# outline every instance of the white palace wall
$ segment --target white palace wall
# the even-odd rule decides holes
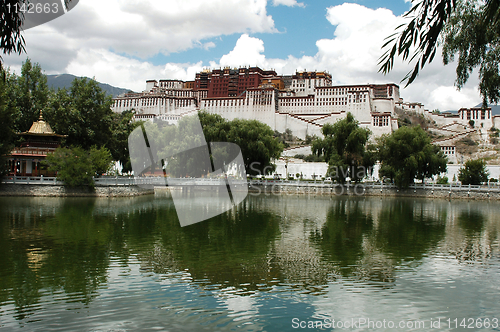
[[[275,113],[275,125],[273,129],[279,132],[285,132],[286,129],[290,129],[294,135],[304,140],[308,134],[310,136],[315,135],[321,137],[322,135],[321,130],[321,126],[310,121],[307,121],[293,116],[289,114],[281,113]]]
[[[142,93],[129,94],[124,97],[115,98],[112,108],[114,112],[122,112],[126,110],[135,109],[137,119],[171,119],[200,110],[204,110],[210,113],[218,114],[229,120],[238,119],[255,119],[268,125],[274,130],[282,132],[289,128],[295,136],[305,140],[307,134],[321,136],[321,127],[327,123],[334,123],[346,116],[347,112],[351,112],[363,127],[369,128],[375,137],[390,132],[394,129],[394,107],[399,98],[399,89],[393,84],[338,86],[317,86],[306,95],[297,95],[293,93],[279,93],[274,87],[268,86],[247,89],[242,97],[206,98],[206,91],[180,88],[180,81],[161,80],[159,87],[157,81],[148,81],[146,87],[150,90]]]

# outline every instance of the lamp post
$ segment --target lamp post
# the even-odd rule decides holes
[[[288,157],[285,157],[285,178],[288,182]]]

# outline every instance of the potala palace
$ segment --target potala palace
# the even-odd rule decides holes
[[[399,86],[394,84],[333,85],[330,73],[301,71],[291,75],[277,75],[274,70],[263,70],[257,67],[234,69],[230,68],[207,70],[197,73],[194,81],[168,80],[147,80],[146,90],[140,93],[130,93],[114,98],[112,108],[115,113],[133,109],[136,119],[160,120],[174,123],[183,116],[195,113],[200,110],[218,114],[229,120],[237,118],[259,120],[280,133],[289,128],[295,136],[303,139],[308,135],[321,135],[321,127],[327,123],[334,123],[351,112],[363,127],[370,129],[374,137],[389,133],[398,128],[396,110],[409,110],[423,115],[443,127],[442,132],[451,136],[437,143],[451,160],[456,159],[452,137],[468,132],[469,120],[474,120],[477,126],[488,129],[495,126],[500,120],[492,116],[491,109],[467,108],[460,109],[458,114],[435,114],[424,109],[423,104],[403,102],[399,92]]]
[[[296,137],[304,138],[308,135],[321,135],[322,124],[335,122],[350,112],[355,116],[362,126],[369,127],[376,136],[390,132],[398,126],[393,113],[396,103],[400,101],[398,85],[392,84],[378,84],[332,86],[331,75],[325,72],[299,72],[291,76],[278,76],[275,71],[265,71],[256,67],[233,69],[227,68],[197,73],[195,80],[186,82],[177,80],[146,81],[146,90],[141,93],[130,93],[114,99],[113,111],[118,112],[134,108],[137,119],[150,119],[154,118],[166,121],[175,121],[180,117],[201,110],[219,114],[230,120],[236,118],[255,119],[268,124],[271,128],[280,132],[290,129]]]

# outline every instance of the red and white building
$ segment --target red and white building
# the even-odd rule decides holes
[[[345,117],[348,112],[352,113],[362,126],[369,128],[375,136],[390,133],[397,128],[394,110],[397,103],[401,102],[397,84],[332,85],[331,75],[325,72],[298,72],[290,76],[278,76],[274,70],[263,70],[257,67],[250,68],[206,70],[196,74],[195,81],[186,82],[175,80],[150,80],[146,82],[146,90],[141,93],[131,93],[115,98],[112,108],[115,113],[133,109],[139,119],[160,119],[166,121],[173,121],[187,114],[193,114],[199,110],[218,114],[230,120],[237,118],[258,120],[269,125],[272,129],[282,132],[289,128],[295,136],[303,138],[307,135],[321,135],[321,127],[327,123],[333,123]]]

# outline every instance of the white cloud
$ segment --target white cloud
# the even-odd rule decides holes
[[[211,48],[217,47],[216,46],[216,44],[212,42],[209,42],[205,43],[202,45],[203,49],[208,50]]]
[[[292,7],[296,6],[301,7],[305,7],[304,3],[299,3],[295,0],[273,0],[273,6],[277,6],[282,5]]]
[[[398,83],[412,67],[396,59],[393,71],[386,76],[378,72],[378,60],[382,53],[384,38],[394,32],[394,28],[402,22],[402,18],[383,8],[370,9],[360,5],[347,3],[327,8],[326,18],[336,29],[331,38],[316,40],[317,54],[298,57],[266,58],[264,41],[249,34],[275,32],[274,22],[266,12],[267,0],[171,0],[168,7],[158,0],[131,0],[127,2],[116,0],[85,0],[68,14],[47,24],[26,31],[25,35],[28,54],[33,60],[40,63],[48,74],[66,72],[77,75],[94,76],[102,82],[139,91],[144,89],[146,80],[166,78],[193,80],[196,72],[203,68],[203,63],[169,63],[163,66],[156,66],[140,58],[162,53],[167,54],[195,47],[209,49],[216,47],[217,41],[205,41],[210,37],[242,33],[231,51],[221,57],[219,62],[210,61],[210,67],[260,66],[265,69],[274,69],[280,74],[291,74],[298,70],[326,70],[331,72],[335,84]],[[424,103],[427,108],[445,110],[476,105],[481,101],[477,89],[477,78],[472,74],[469,82],[460,93],[453,87],[455,76],[454,65],[443,66],[437,54],[434,62],[424,68],[415,82],[407,88],[401,87],[401,95],[405,100]],[[17,69],[24,57],[5,56],[6,65]],[[295,0],[273,0],[276,5],[294,5]]]
[[[219,64],[212,62],[210,67],[227,66],[233,66],[258,65],[264,68],[273,68],[280,74],[291,74],[298,70],[325,70],[329,71],[335,84],[395,83],[400,85],[400,81],[413,67],[396,59],[393,70],[386,76],[378,72],[378,61],[383,52],[380,47],[384,42],[384,38],[394,32],[395,27],[402,23],[402,18],[396,16],[389,10],[381,8],[374,10],[355,4],[343,3],[345,4],[328,8],[327,13],[327,20],[337,28],[332,39],[321,39],[316,42],[318,52],[313,56],[303,56],[299,58],[291,56],[285,59],[269,59],[265,57],[263,40],[243,34],[232,51],[222,57]],[[459,92],[454,86],[455,73],[454,65],[442,66],[438,55],[435,61],[424,68],[415,82],[406,88],[401,84],[401,96],[407,101],[420,102],[430,109],[450,110],[473,106],[481,101],[477,89],[477,79],[472,76],[469,83]]]
[[[95,77],[97,81],[104,82],[119,87],[127,88],[136,91],[143,91],[145,88],[145,81],[149,79],[161,79],[166,78],[170,79],[193,80],[196,73],[203,69],[201,62],[194,64],[177,64],[169,63],[164,66],[156,66],[148,62],[141,61],[121,56],[104,49],[83,49],[78,52],[77,56],[67,67],[65,72],[78,76]]]
[[[65,34],[69,34],[80,40],[88,46],[99,47],[109,47],[118,52],[145,57],[153,55],[159,52],[166,54],[192,48],[197,42],[207,38],[235,33],[256,32],[275,32],[273,19],[266,12],[266,0],[213,0],[209,1],[199,0],[171,0],[166,3],[160,0],[133,0],[129,1],[109,0],[104,2],[100,0],[87,0],[64,17],[56,21],[58,26]],[[82,23],[84,26],[72,27],[74,21]],[[68,17],[74,13],[74,17]]]
[[[264,42],[258,38],[250,37],[246,34],[243,34],[238,40],[233,50],[226,55],[222,56],[220,60],[220,66],[227,66],[255,65],[263,67],[267,65],[267,61],[265,60],[264,49]]]
[[[477,89],[473,88],[465,88],[458,91],[455,87],[451,86],[437,86],[430,94],[429,100],[429,104],[435,106],[431,109],[447,110],[452,109],[457,110],[463,107],[471,107],[476,105],[481,101],[477,98],[478,94]]]
[[[267,0],[170,0],[166,2],[159,0],[132,0],[128,1],[114,0],[86,0],[79,3],[73,10],[61,17],[41,26],[27,30],[24,34],[28,56],[42,64],[48,72],[66,67],[77,55],[81,49],[107,49],[119,54],[145,59],[160,53],[166,55],[196,47],[208,49],[216,46],[214,42],[202,42],[209,38],[237,33],[271,33],[276,32],[273,19],[266,11]],[[22,60],[17,56],[5,56],[7,65],[18,66]]]

